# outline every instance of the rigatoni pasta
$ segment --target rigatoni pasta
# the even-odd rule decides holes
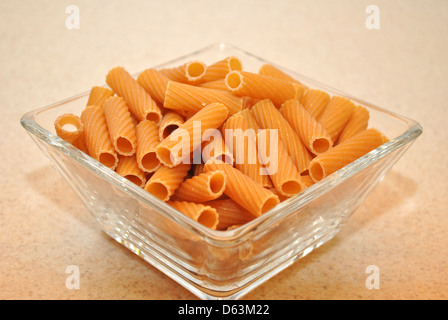
[[[100,86],[95,86],[91,89],[86,106],[90,106],[94,105],[102,107],[104,103],[108,98],[113,96],[114,92],[108,88]]]
[[[207,66],[203,61],[190,61],[186,63],[179,66],[167,68],[163,68],[158,71],[171,80],[182,83],[193,84],[193,85],[202,82],[207,70]]]
[[[268,99],[278,106],[288,99],[299,98],[305,89],[300,85],[296,83],[272,77],[245,71],[230,71],[226,77],[226,84],[230,91],[241,96],[247,96],[260,99]]]
[[[210,201],[203,204],[212,207],[217,210],[218,216],[218,223],[215,229],[221,230],[225,230],[230,227],[243,225],[246,223],[255,219],[255,216],[242,207],[233,200],[229,198],[227,199],[221,199]]]
[[[151,173],[157,170],[161,165],[161,163],[156,153],[156,147],[160,144],[159,133],[159,129],[157,125],[152,121],[148,120],[144,120],[137,124],[136,129],[137,148],[136,153],[136,160],[140,169],[147,173]]]
[[[331,97],[327,92],[317,89],[311,89],[306,90],[300,98],[299,101],[310,114],[316,119],[318,119],[327,106],[330,101]]]
[[[76,115],[70,113],[66,113],[61,115],[57,117],[54,123],[56,134],[62,139],[68,142],[68,143],[72,144],[80,137],[83,132],[83,125],[81,119]]]
[[[136,160],[135,155],[130,156],[120,156],[117,168],[116,167],[116,172],[120,175],[142,188],[144,187],[147,179],[145,173],[140,169]]]
[[[184,118],[177,113],[175,112],[166,112],[163,116],[163,117],[160,123],[158,131],[159,131],[159,138],[161,141],[168,137],[172,132],[178,128],[185,122]]]
[[[363,131],[339,144],[327,152],[315,157],[311,162],[309,172],[312,179],[317,182],[366,154],[386,142],[388,140],[379,130],[371,128]]]
[[[239,113],[244,119],[248,128],[258,131],[261,128],[256,119],[249,108],[245,108],[247,109],[244,109]]]
[[[257,140],[256,133],[253,129],[249,127],[244,116],[238,113],[228,118],[222,127],[222,130],[234,160],[234,167],[264,187],[271,187],[272,183],[265,169],[260,160],[257,148]]]
[[[152,98],[123,67],[115,67],[109,71],[106,77],[106,82],[116,94],[124,98],[132,114],[140,121],[147,119],[159,123],[162,117],[162,114],[160,109]]]
[[[72,144],[72,145],[81,151],[87,154],[89,154],[86,143],[85,138],[85,134],[84,129],[83,131],[80,135]]]
[[[326,152],[333,146],[333,142],[332,138],[318,121],[302,106],[298,100],[292,99],[285,102],[280,109],[280,112],[298,134],[300,136],[301,140],[310,152],[316,155]]]
[[[131,156],[136,152],[136,140],[135,129],[130,112],[124,99],[120,97],[116,96],[107,99],[103,105],[103,109],[109,133],[115,149],[120,155]]]
[[[337,143],[340,143],[352,137],[363,130],[367,129],[370,116],[368,110],[364,107],[358,105],[354,110],[350,118],[347,123],[344,127],[337,140]]]
[[[83,124],[85,141],[90,156],[114,171],[118,164],[118,155],[113,146],[108,129],[105,116],[102,108],[98,106],[87,106],[81,114],[81,120]]]
[[[327,132],[331,137],[333,142],[335,142],[339,135],[341,133],[351,116],[354,111],[355,107],[354,103],[348,99],[344,97],[338,96],[333,96],[323,112],[322,113],[317,120]]]
[[[210,89],[226,91],[229,91],[228,87],[226,86],[225,79],[218,79],[216,80],[210,81],[201,83],[197,85],[198,87]]]
[[[298,134],[286,119],[273,104],[270,100],[264,99],[252,107],[251,112],[259,125],[265,129],[276,129],[280,138],[283,142],[297,169],[302,174],[307,173],[309,163],[312,157],[310,153],[304,145]]]
[[[262,75],[270,76],[276,78],[291,82],[293,82],[301,85],[304,86],[302,83],[286,73],[279,68],[269,63],[264,63],[260,68],[258,73]]]
[[[234,159],[232,151],[228,146],[223,136],[220,134],[214,134],[204,141],[202,143],[201,148],[201,152],[202,162],[205,163],[211,159],[220,160],[226,163],[230,164],[234,164]],[[214,132],[219,133],[219,131]]]
[[[211,229],[216,229],[218,222],[219,216],[216,210],[212,207],[202,204],[186,201],[167,201],[167,205],[168,204],[182,213],[194,220],[207,227]]]
[[[182,163],[176,166],[170,167],[162,166],[149,178],[144,187],[144,189],[158,198],[163,201],[168,201],[173,194],[183,181],[185,177],[186,177],[191,166],[190,164],[184,164]]]
[[[272,64],[264,64],[256,71],[243,69],[243,63],[236,57],[230,56],[208,64],[194,60],[169,68],[147,68],[135,78],[122,67],[111,68],[106,76],[107,86],[95,86],[91,88],[86,105],[80,115],[64,114],[55,120],[54,127],[57,135],[123,178],[120,183],[133,183],[145,192],[154,196],[153,201],[162,201],[198,223],[211,229],[231,231],[245,225],[274,208],[282,202],[305,193],[307,189],[355,160],[389,140],[379,130],[369,127],[369,110],[343,96],[332,96],[323,90],[307,86]]]
[[[162,141],[160,143],[156,148],[157,158],[166,166],[172,167],[185,160],[193,151],[195,149],[201,145],[204,133],[210,129],[218,129],[226,119],[228,115],[228,109],[221,103],[212,103],[205,107],[195,114],[177,129],[169,136]],[[196,138],[194,132],[196,126],[198,131]]]
[[[221,103],[227,107],[230,115],[234,114],[240,111],[243,106],[243,98],[237,97],[229,92],[221,90],[205,88],[200,87],[173,81],[170,81],[167,86],[165,94],[164,107],[171,110],[185,114],[194,114],[209,104],[217,102]]]
[[[223,59],[212,64],[207,66],[205,74],[202,80],[203,84],[205,82],[215,81],[220,79],[224,79],[229,72],[236,70],[242,70],[243,68],[242,61],[241,63],[240,59],[234,56],[230,56]]]
[[[188,201],[198,203],[202,203],[218,199],[223,193],[226,187],[226,176],[224,172],[219,170],[215,171],[212,171],[201,173],[183,181],[177,189],[171,198],[172,200],[183,201]]]
[[[137,79],[137,83],[161,106],[164,104],[166,88],[170,79],[159,71],[153,68],[149,68],[140,73]]]
[[[260,152],[261,161],[270,177],[276,190],[281,194],[287,197],[290,197],[300,192],[306,188],[301,178],[300,173],[295,166],[283,143],[279,138],[276,129],[264,129],[259,131],[257,138],[260,143],[259,146],[261,150],[270,150],[274,152],[274,155],[272,154],[267,155],[267,152]],[[275,149],[271,147],[275,145]]]
[[[269,190],[253,180],[237,169],[225,163],[216,161],[210,161],[205,164],[204,168],[205,172],[220,170],[225,172],[227,179],[225,193],[227,195],[237,203],[255,216],[259,216],[273,208],[280,202],[277,196]]]

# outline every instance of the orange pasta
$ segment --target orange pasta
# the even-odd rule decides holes
[[[261,128],[256,119],[250,110],[251,109],[243,109],[239,114],[244,118],[248,127],[249,128],[250,128],[257,131]]]
[[[288,199],[289,198],[291,197],[289,196],[285,196],[283,193],[279,192],[276,188],[272,187],[273,188],[268,188],[268,190],[270,190],[272,192],[276,195],[277,195],[280,201],[281,202],[282,202]]]
[[[71,144],[78,149],[84,153],[89,154],[86,144],[85,139],[85,135],[83,125],[81,119],[76,115],[69,113],[67,113],[60,116],[56,119],[54,124],[57,135],[64,140]]]
[[[303,181],[306,187],[307,188],[314,184],[315,182],[311,177],[310,175],[303,175],[302,177],[302,181]]]
[[[243,96],[243,110],[246,109],[251,109],[255,104],[264,99],[260,99],[247,96]]]
[[[85,140],[85,134],[84,129],[83,131],[79,137],[73,142],[73,146],[77,148],[81,151],[87,154],[89,154]]]
[[[317,120],[327,106],[331,99],[330,95],[326,92],[321,90],[315,89],[307,89],[299,100],[305,109]]]
[[[159,72],[166,76],[168,78],[173,81],[190,84],[194,85],[202,82],[207,70],[206,64],[200,61],[191,61],[176,67],[172,67],[160,69],[159,68]]]
[[[285,102],[280,109],[280,112],[298,134],[302,141],[309,151],[316,155],[326,152],[333,146],[333,142],[332,138],[315,118],[302,106],[298,100],[293,99]]]
[[[222,130],[224,134],[226,143],[233,154],[234,164],[235,168],[236,168],[259,184],[265,187],[271,187],[272,183],[264,167],[259,160],[257,145],[256,132],[248,126],[245,117],[239,113],[228,118],[222,126]]]
[[[355,108],[355,104],[348,99],[344,97],[339,96],[335,96],[331,98],[329,103],[321,115],[317,120],[321,123],[322,126],[332,138],[334,143],[350,118]]]
[[[303,144],[299,136],[289,123],[272,103],[270,100],[265,99],[259,102],[251,108],[251,112],[257,122],[262,128],[269,129],[277,129],[279,138],[283,142],[297,169],[301,174],[305,174],[307,172],[309,163],[312,157],[310,153]]]
[[[124,68],[120,66],[110,69],[106,76],[107,86],[95,86],[91,88],[86,105],[79,117],[72,113],[63,114],[55,119],[54,126],[58,136],[114,171],[121,182],[129,181],[188,217],[209,228],[216,230],[232,230],[238,228],[271,210],[281,202],[298,195],[309,187],[388,141],[380,131],[368,128],[369,114],[367,109],[342,96],[332,96],[323,90],[307,87],[277,65],[265,63],[255,72],[243,70],[242,62],[235,56],[225,56],[210,63],[194,60],[172,67],[146,69],[135,78]],[[167,224],[163,232],[174,233],[180,244],[193,239],[174,225]],[[243,260],[265,248],[262,240],[258,245],[239,255]],[[188,254],[201,254],[195,260],[199,265],[205,254],[200,248],[191,249],[187,243]]]
[[[234,160],[232,152],[225,141],[225,140],[222,136],[218,130],[216,135],[210,136],[208,140],[202,142],[201,149],[202,160],[204,163],[212,159],[217,159],[229,164],[233,164]]]
[[[81,112],[81,120],[83,124],[85,141],[90,156],[104,165],[114,170],[118,164],[118,156],[111,141],[109,132],[108,131],[105,117],[102,108],[98,106],[88,106]]]
[[[136,160],[135,155],[131,156],[121,156],[119,159],[118,165],[116,169],[116,172],[125,178],[132,182],[138,186],[144,188],[146,181],[146,177],[144,172],[139,168]]]
[[[161,166],[149,179],[146,183],[144,189],[158,198],[164,201],[168,201],[173,194],[183,181],[191,167],[189,164],[179,164],[178,166],[172,167]]]
[[[157,125],[152,121],[148,120],[144,120],[139,123],[135,128],[137,141],[136,160],[140,169],[147,173],[151,173],[157,170],[161,165],[156,153],[156,148],[160,141],[159,139],[158,132],[159,130]]]
[[[279,106],[286,100],[300,97],[304,91],[303,87],[295,83],[268,76],[263,75],[246,71],[231,71],[226,77],[226,84],[230,91],[240,96],[247,96],[260,99],[270,99],[275,105]]]
[[[168,201],[167,203],[175,209],[203,225],[211,229],[216,229],[218,222],[219,217],[217,211],[213,208],[209,206],[192,202],[182,201]]]
[[[221,199],[210,201],[203,204],[214,208],[217,212],[219,217],[219,221],[216,227],[217,230],[224,230],[230,227],[235,226],[239,226],[253,220],[255,216],[242,207],[233,200],[229,198],[230,199]]]
[[[217,79],[219,80],[210,81],[201,83],[197,85],[198,87],[210,89],[226,91],[230,91],[229,90],[225,82],[225,79]]]
[[[262,162],[271,179],[276,190],[281,194],[287,197],[290,197],[302,191],[305,187],[299,172],[295,166],[283,143],[279,138],[276,129],[264,129],[259,132],[257,137],[258,139],[260,149],[265,151],[259,153]],[[273,152],[268,155],[266,150],[270,150]],[[275,132],[275,136],[271,134]]]
[[[303,84],[294,78],[277,67],[271,64],[265,63],[267,64],[262,65],[259,70],[259,74],[269,76],[287,81],[296,83],[301,85],[304,86]]]
[[[340,143],[346,140],[360,132],[367,129],[370,115],[367,109],[361,106],[357,106],[354,110],[352,115],[342,131],[338,138],[337,143]]]
[[[205,172],[185,180],[175,192],[171,198],[171,200],[185,201],[189,201],[197,203],[201,203],[217,199],[223,194],[226,186],[226,177],[224,171],[210,171],[205,173]]]
[[[338,170],[361,157],[371,151],[383,144],[387,140],[382,133],[375,129],[367,129],[346,140],[342,143],[334,147],[327,152],[319,155],[311,161],[309,170],[311,178],[315,181],[319,181]]]
[[[168,83],[170,79],[163,74],[157,70],[153,68],[149,68],[140,73],[137,78],[137,82],[159,105],[163,105],[165,97],[166,88]]]
[[[178,128],[185,122],[184,118],[177,113],[175,112],[167,112],[163,117],[160,123],[159,128],[159,138],[161,141],[168,137],[174,130]]]
[[[83,131],[83,125],[80,118],[76,115],[70,113],[66,113],[61,115],[55,120],[54,125],[57,135],[62,139],[66,141],[72,145],[81,135]]]
[[[90,106],[94,105],[102,107],[104,103],[108,98],[113,96],[114,95],[113,91],[107,88],[99,86],[95,86],[91,89],[86,106]]]
[[[212,161],[206,163],[204,167],[205,172],[220,170],[224,171],[227,177],[226,184],[226,188],[224,192],[227,195],[237,203],[255,216],[259,216],[273,208],[280,202],[278,197],[273,193],[247,176],[237,169],[222,162]]]
[[[120,155],[129,156],[133,155],[135,153],[137,141],[136,142],[135,128],[131,116],[131,114],[127,106],[125,100],[121,97],[115,96],[107,99],[103,106],[103,109],[110,137],[115,149]]]
[[[214,81],[220,79],[224,79],[229,72],[235,70],[242,70],[242,63],[238,57],[230,56],[224,59],[207,66],[206,72],[201,82],[207,82]]]
[[[106,77],[106,82],[116,94],[124,98],[127,103],[131,113],[140,121],[147,119],[159,123],[162,117],[161,111],[154,100],[151,97],[123,67],[116,67],[109,71]]]
[[[167,166],[173,166],[188,159],[195,148],[200,147],[202,142],[206,138],[203,133],[207,133],[211,134],[210,129],[218,129],[226,119],[228,115],[228,109],[221,103],[211,103],[196,113],[177,129],[170,134],[167,138],[160,142],[156,149],[157,156],[162,163]]]
[[[173,81],[170,81],[167,86],[164,103],[164,107],[179,112],[195,113],[211,103],[219,102],[225,105],[228,109],[229,114],[234,114],[240,111],[243,105],[243,99],[235,96],[231,93],[220,90],[211,89],[198,87]]]

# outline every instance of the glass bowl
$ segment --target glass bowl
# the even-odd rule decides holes
[[[211,63],[230,56],[236,56],[242,61],[244,70],[257,72],[263,63],[271,63],[309,87],[325,90],[331,95],[342,95],[367,108],[370,113],[370,125],[380,130],[391,140],[308,188],[301,193],[281,203],[270,211],[240,227],[229,231],[212,230],[192,220],[74,147],[57,136],[54,129],[54,120],[63,113],[80,114],[87,101],[90,90],[52,105],[26,113],[21,119],[21,123],[41,150],[74,190],[98,223],[101,230],[202,299],[238,299],[316,248],[333,238],[367,196],[422,132],[420,124],[413,120],[396,114],[320,83],[228,44],[218,43],[155,67],[177,66],[188,61],[195,60]]]

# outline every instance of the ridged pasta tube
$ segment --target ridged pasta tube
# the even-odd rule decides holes
[[[273,193],[238,170],[230,165],[223,162],[214,161],[210,161],[205,164],[204,168],[205,172],[220,170],[225,172],[227,179],[225,193],[227,195],[237,203],[255,216],[259,216],[273,208],[280,202],[278,197]]]
[[[162,114],[160,109],[152,98],[123,67],[116,67],[109,71],[106,77],[106,82],[116,94],[124,98],[132,114],[140,121],[147,119],[159,123],[162,117]]]

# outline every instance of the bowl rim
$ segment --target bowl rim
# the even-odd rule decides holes
[[[389,141],[314,184],[295,196],[283,201],[271,210],[239,227],[231,230],[213,230],[202,225],[173,208],[166,203],[124,178],[114,171],[105,166],[43,127],[36,121],[36,117],[41,113],[79,99],[84,98],[90,93],[90,89],[70,97],[25,113],[20,120],[21,125],[30,133],[59,150],[81,165],[109,182],[122,191],[149,206],[167,218],[175,221],[193,233],[211,243],[220,246],[226,245],[230,246],[242,241],[264,230],[273,224],[295,212],[369,166],[401,147],[411,142],[421,135],[423,131],[421,124],[414,120],[373,104],[364,100],[315,80],[283,66],[255,55],[231,44],[223,42],[219,42],[151,67],[158,68],[179,63],[194,56],[213,50],[221,51],[232,50],[234,55],[240,54],[256,60],[261,63],[268,63],[293,76],[297,79],[329,91],[333,95],[341,95],[371,109],[397,119],[406,124],[408,128],[398,136],[389,139]],[[143,71],[132,74],[136,78]],[[102,86],[107,87],[104,83]]]

